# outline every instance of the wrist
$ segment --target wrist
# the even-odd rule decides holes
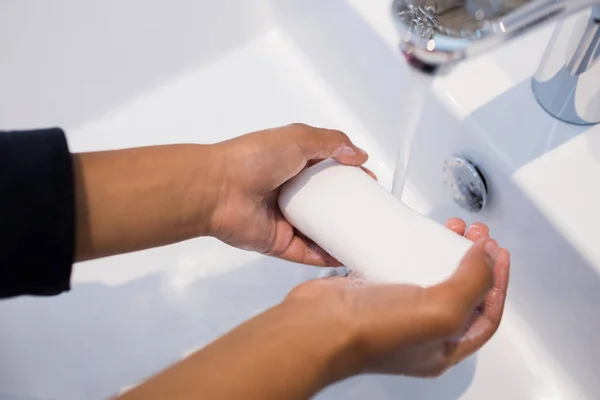
[[[303,332],[299,336],[316,361],[315,366],[322,369],[320,373],[322,380],[321,384],[322,388],[328,385],[360,373],[361,369],[361,354],[358,350],[359,336],[353,323],[345,318],[340,318],[339,313],[326,306],[323,302],[299,300],[286,300],[272,311],[279,312],[290,321],[290,325],[300,326]]]
[[[180,196],[180,212],[178,234],[178,241],[186,240],[197,237],[210,235],[212,231],[212,219],[219,202],[224,184],[224,169],[223,161],[214,145],[189,145],[188,151],[180,153],[181,157],[186,157],[186,164],[190,166],[181,183]]]
[[[257,399],[303,399],[310,398],[327,386],[353,374],[352,362],[347,355],[352,355],[351,336],[341,321],[327,317],[329,313],[323,312],[316,302],[291,302],[287,300],[251,319],[184,360],[128,393],[126,398],[137,399],[173,397],[178,393],[182,398]],[[235,377],[235,384],[231,384],[231,376]]]

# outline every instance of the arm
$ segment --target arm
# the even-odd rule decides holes
[[[219,168],[211,158],[211,147],[192,144],[149,147],[91,153],[73,154],[73,161],[77,220],[76,260],[80,261],[165,245],[207,234],[210,215],[214,206],[215,183],[218,179]]]
[[[314,309],[303,304],[284,303],[243,324],[218,340],[144,384],[123,395],[122,400],[155,399],[191,400],[196,399],[244,399],[251,400],[288,399],[307,399],[326,386],[355,372],[352,367],[357,365],[348,349],[353,345],[351,331],[341,320],[328,319],[329,313],[321,312],[316,304]]]
[[[453,277],[438,286],[426,289],[405,285],[372,285],[354,286],[341,277],[307,282],[297,288],[279,305],[252,319],[181,362],[123,395],[121,400],[156,399],[188,400],[197,399],[299,400],[309,398],[330,384],[363,372],[369,372],[415,376],[437,376],[472,354],[491,338],[499,325],[507,286],[508,254],[487,237],[477,242],[465,257]],[[483,300],[490,306],[481,314],[474,314],[474,310]]]
[[[161,146],[73,155],[77,206],[77,260],[84,260],[153,247],[205,235],[211,235],[233,246],[268,254],[296,262],[317,265],[338,265],[337,261],[309,240],[296,234],[294,229],[282,216],[276,202],[279,187],[299,172],[310,162],[332,157],[345,164],[362,165],[367,159],[366,153],[354,145],[346,135],[338,131],[315,128],[300,124],[294,124],[285,127],[256,132],[213,145],[181,145]]]
[[[0,295],[55,294],[67,290],[75,242],[77,259],[85,259],[161,245],[208,233],[232,245],[294,261],[317,265],[336,265],[336,261],[300,234],[283,218],[276,204],[278,188],[312,161],[332,157],[345,164],[360,165],[368,158],[341,132],[294,125],[255,133],[211,146],[181,145],[70,155],[61,131],[0,136],[0,188],[5,193],[0,208],[10,223],[2,226],[3,239],[10,238],[17,247],[6,246],[6,239],[0,248]],[[190,398],[196,396],[215,398],[306,398],[330,383],[363,370],[432,377],[476,351],[491,337],[499,325],[508,281],[508,253],[486,239],[473,247],[454,277],[438,287],[426,289],[403,285],[351,287],[345,279],[318,280],[301,285],[280,305],[251,320],[183,362],[129,393],[129,398]],[[484,299],[486,306],[480,314],[472,312]],[[495,289],[483,299],[493,280]],[[17,166],[17,171],[2,172]]]
[[[167,244],[205,234],[213,204],[211,195],[217,193],[214,183],[219,181],[213,175],[221,170],[212,164],[210,146],[192,145],[162,146],[92,153],[70,154],[64,134],[59,128],[41,130],[0,132],[0,298],[25,294],[40,295],[55,295],[69,289],[71,271],[73,262],[137,250]]]
[[[229,244],[298,262],[317,265],[336,265],[337,261],[304,237],[299,236],[280,214],[276,202],[278,187],[301,170],[309,161],[333,157],[342,162],[357,165],[364,163],[367,157],[342,132],[296,125],[254,133],[214,145],[174,145],[78,154],[70,154],[64,134],[60,129],[0,133],[0,298],[25,294],[54,295],[69,289],[72,262],[85,260],[144,249],[205,235],[212,235]]]

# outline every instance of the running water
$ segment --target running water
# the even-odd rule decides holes
[[[400,128],[401,142],[398,150],[392,188],[392,194],[399,199],[401,198],[405,183],[412,148],[416,132],[418,128],[425,100],[429,94],[435,75],[428,74],[407,65],[406,84],[404,100],[399,106],[400,120],[405,122]],[[438,22],[436,18],[436,12],[440,7],[432,7],[426,2],[421,1],[395,0],[394,5],[402,37],[428,41],[438,29]],[[440,0],[447,3],[449,0]]]
[[[489,21],[507,14],[532,0],[395,0],[393,5],[397,24],[403,40],[411,43],[410,49],[418,48],[433,53],[438,52],[436,41],[443,40],[447,38],[475,40],[490,26]],[[435,74],[424,73],[408,65],[407,84],[404,104],[400,105],[401,120],[405,121],[404,126],[400,127],[402,140],[397,156],[397,160],[392,189],[392,194],[400,199],[404,188],[414,140],[420,121],[425,99],[428,97]],[[407,57],[417,58],[411,51],[407,50]]]
[[[401,199],[404,186],[415,134],[419,125],[425,100],[429,95],[434,76],[423,73],[408,66],[406,81],[406,90],[403,104],[400,107],[400,112],[402,116],[400,120],[405,121],[404,125],[400,127],[402,140],[397,154],[396,165],[393,180],[392,189],[392,193],[396,198]]]

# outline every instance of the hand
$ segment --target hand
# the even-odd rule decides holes
[[[500,324],[508,285],[510,257],[506,250],[498,247],[495,241],[488,238],[489,230],[484,224],[474,224],[466,232],[466,238],[477,242],[463,259],[455,274],[445,282],[435,287],[425,288],[408,285],[374,285],[354,286],[345,278],[337,277],[307,282],[295,289],[285,301],[307,305],[331,313],[325,318],[341,320],[347,329],[355,331],[356,340],[351,352],[360,356],[354,361],[358,367],[355,372],[373,372],[422,377],[438,376],[479,349],[493,336]],[[465,235],[466,224],[457,218],[448,221],[447,226],[458,234]]]
[[[338,266],[339,262],[328,254],[312,241],[298,233],[283,216],[278,206],[277,201],[280,186],[296,175],[305,168],[323,159],[334,158],[341,163],[358,166],[367,161],[368,156],[364,151],[354,145],[346,135],[339,131],[315,128],[300,124],[295,124],[284,127],[266,130],[245,135],[213,146],[213,159],[221,161],[218,169],[224,172],[218,177],[220,183],[210,224],[210,235],[214,236],[226,243],[242,249],[255,251],[295,262],[320,266]]]
[[[338,131],[314,128],[299,123],[284,127],[257,132],[213,145],[184,144],[73,154],[73,164],[76,199],[77,221],[76,259],[80,261],[156,247],[210,234],[233,246],[279,257],[291,261],[323,266],[340,264],[311,241],[296,232],[281,214],[277,204],[279,187],[307,166],[326,158],[335,158],[341,163],[358,166],[367,161],[367,154],[354,145],[346,135]]]
[[[292,291],[282,303],[253,318],[124,396],[128,399],[189,399],[201,397],[215,399],[285,399],[296,400],[310,398],[326,386],[355,374],[374,372],[424,377],[437,376],[479,349],[491,338],[500,324],[508,282],[509,254],[488,237],[488,228],[476,223],[466,233],[467,238],[477,241],[461,262],[454,275],[439,285],[429,288],[406,285],[352,285],[347,278],[337,277],[306,282]],[[448,227],[459,234],[465,234],[465,222],[455,219],[448,222]],[[236,385],[231,385],[231,377],[235,377]]]

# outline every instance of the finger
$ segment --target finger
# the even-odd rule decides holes
[[[341,131],[311,127],[307,125],[299,124],[292,125],[295,129],[296,141],[303,151],[306,160],[334,158],[341,163],[349,165],[362,165],[367,161],[368,157],[367,153],[352,143],[349,137]]]
[[[489,230],[488,226],[480,222],[476,222],[469,226],[464,236],[471,241],[475,242],[484,237],[489,237]]]
[[[304,236],[296,233],[287,247],[282,251],[278,253],[274,253],[269,255],[289,261],[308,265],[326,267],[338,267],[343,265],[340,262],[330,255],[314,242]]]
[[[487,238],[483,238],[474,244],[461,261],[459,266],[450,279],[441,285],[442,288],[454,292],[453,296],[464,306],[466,311],[471,311],[479,304],[493,284],[493,268],[498,254],[499,248],[495,240]]]
[[[510,255],[507,250],[501,249],[498,255],[494,272],[494,286],[486,295],[483,309],[481,313],[477,314],[474,319],[460,339],[453,356],[455,364],[466,358],[470,356],[488,342],[498,329],[502,318],[508,286],[510,270]]]
[[[375,173],[369,169],[363,166],[359,167],[370,176],[377,181],[378,179]],[[310,167],[323,161],[324,160],[309,160],[306,165],[306,168]]]
[[[488,226],[479,222],[477,222],[470,225],[467,229],[465,235],[464,233],[465,238],[473,242],[477,242],[479,239],[489,237],[489,230]]]
[[[446,308],[451,310],[452,314],[447,319],[442,316],[441,323],[448,323],[448,330],[459,329],[466,324],[472,312],[483,300],[493,283],[493,267],[499,250],[496,242],[488,238],[483,238],[473,245],[463,258],[454,274],[447,280],[441,284],[431,288],[427,291],[429,299],[433,304],[444,304]]]
[[[464,235],[466,231],[466,224],[462,219],[458,218],[449,218],[445,224],[446,228],[447,228],[460,235],[460,236],[464,236]]]
[[[375,301],[378,296],[385,297],[385,301],[391,307],[384,307],[386,311],[381,323],[394,329],[389,329],[389,333],[399,340],[400,336],[404,344],[416,344],[434,340],[454,338],[462,333],[470,318],[475,307],[482,302],[486,293],[492,286],[492,264],[487,261],[486,245],[490,242],[497,247],[496,242],[489,239],[480,239],[466,254],[453,276],[441,284],[430,288],[413,287],[404,285],[385,285],[377,287],[377,291],[370,294],[371,301]],[[399,313],[394,304],[406,304],[408,301],[412,305],[405,313]],[[407,293],[416,294],[412,299],[407,298]],[[372,321],[371,328],[377,329],[376,323]],[[385,328],[381,328],[381,332],[388,332]]]

